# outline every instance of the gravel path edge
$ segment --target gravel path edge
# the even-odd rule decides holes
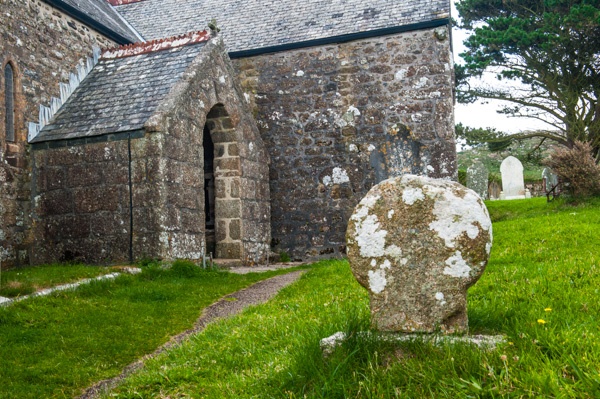
[[[133,363],[125,367],[118,376],[98,382],[86,389],[82,395],[78,396],[78,399],[95,399],[117,387],[121,381],[144,366],[145,362],[180,344],[192,335],[201,332],[211,322],[236,315],[248,307],[264,303],[275,296],[281,289],[297,281],[306,270],[300,270],[277,276],[257,282],[248,287],[223,297],[216,302],[204,309],[201,315],[192,328],[175,336],[152,353],[144,356]]]

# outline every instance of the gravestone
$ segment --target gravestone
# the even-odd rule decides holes
[[[488,199],[488,185],[489,173],[487,169],[483,163],[476,159],[471,166],[467,170],[466,179],[467,187],[472,190],[476,192],[482,199]]]
[[[501,164],[500,168],[502,179],[502,189],[503,191],[500,198],[509,200],[512,199],[519,199],[526,198],[526,193],[524,185],[523,172],[523,167],[520,161],[516,157],[510,156],[505,158]]]
[[[419,176],[405,175],[386,180],[374,186],[356,207],[348,225],[347,236],[348,257],[355,277],[369,292],[372,317],[377,328],[384,331],[413,332],[466,332],[468,328],[466,301],[466,290],[477,281],[485,269],[492,245],[492,227],[488,212],[480,197],[473,191],[455,182]]]
[[[544,182],[544,189],[547,194],[551,189],[557,185],[558,185],[558,176],[552,172],[552,170],[548,168],[544,168],[542,172],[542,178]]]

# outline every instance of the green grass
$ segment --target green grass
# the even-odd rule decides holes
[[[184,345],[149,362],[146,368],[127,379],[110,397],[129,398],[432,398],[600,398],[600,324],[597,317],[600,312],[600,256],[597,251],[600,228],[600,200],[574,206],[558,202],[547,204],[544,198],[518,201],[500,201],[487,203],[494,222],[494,246],[487,271],[469,293],[469,319],[472,333],[505,334],[508,341],[489,353],[464,344],[436,346],[421,342],[394,344],[370,339],[355,333],[369,328],[368,300],[365,291],[355,282],[345,261],[332,261],[319,263],[297,283],[285,289],[269,303],[253,308],[234,318],[211,326]],[[319,340],[337,331],[346,331],[352,337],[325,360],[319,350]]]
[[[115,271],[105,267],[90,266],[79,264],[52,264],[5,271],[0,272],[0,296],[9,297],[14,297],[26,295],[33,293],[41,289],[50,287],[61,284],[69,283],[110,273]]]
[[[135,276],[123,275],[112,281],[98,281],[71,291],[58,292],[48,297],[31,299],[0,309],[0,398],[60,398],[73,397],[93,383],[119,374],[124,367],[168,341],[170,337],[191,327],[204,308],[224,295],[238,290],[254,282],[272,276],[275,272],[241,275],[212,271],[190,270],[184,263],[172,270],[165,270],[155,265],[145,267],[143,273]]]

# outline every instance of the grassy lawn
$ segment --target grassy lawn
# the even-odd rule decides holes
[[[47,297],[31,299],[0,309],[0,398],[69,398],[81,393],[82,389],[98,381],[119,374],[123,367],[160,346],[172,336],[191,327],[203,309],[224,295],[238,290],[257,281],[281,272],[241,275],[182,267],[169,270],[149,266],[139,275],[122,275],[115,280],[95,282],[72,291],[59,292]],[[36,275],[38,269],[32,269],[32,275]]]
[[[472,333],[506,334],[507,342],[489,353],[464,344],[436,346],[416,341],[398,344],[375,341],[355,333],[369,328],[368,300],[365,292],[355,281],[345,261],[320,262],[297,283],[285,289],[269,303],[252,308],[232,319],[214,324],[185,344],[149,362],[146,368],[132,376],[109,397],[122,398],[461,398],[600,398],[600,256],[598,252],[598,238],[600,234],[600,200],[576,207],[557,203],[546,204],[545,199],[487,203],[494,222],[494,246],[488,269],[481,279],[469,292],[469,317]],[[319,340],[338,331],[346,331],[352,337],[325,360],[319,350]]]
[[[16,269],[0,272],[0,296],[9,297],[14,297],[26,295],[33,293],[41,289],[50,287],[61,284],[69,283],[84,279],[98,276],[116,271],[106,267],[100,267],[83,265],[54,264],[50,265],[31,267],[24,269]]]

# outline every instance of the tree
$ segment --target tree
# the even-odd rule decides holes
[[[549,124],[549,129],[517,134],[518,138],[542,137],[572,148],[577,140],[589,143],[596,161],[600,159],[600,35],[600,0],[462,0],[457,6],[462,28],[469,29],[474,33],[464,42],[468,50],[460,55],[466,63],[456,67],[458,101],[468,103],[480,99],[497,99],[507,101],[511,104],[498,111],[511,116],[534,118]],[[473,85],[472,77],[481,77],[484,72],[494,72],[500,84],[493,86]],[[520,84],[508,86],[504,82]]]

